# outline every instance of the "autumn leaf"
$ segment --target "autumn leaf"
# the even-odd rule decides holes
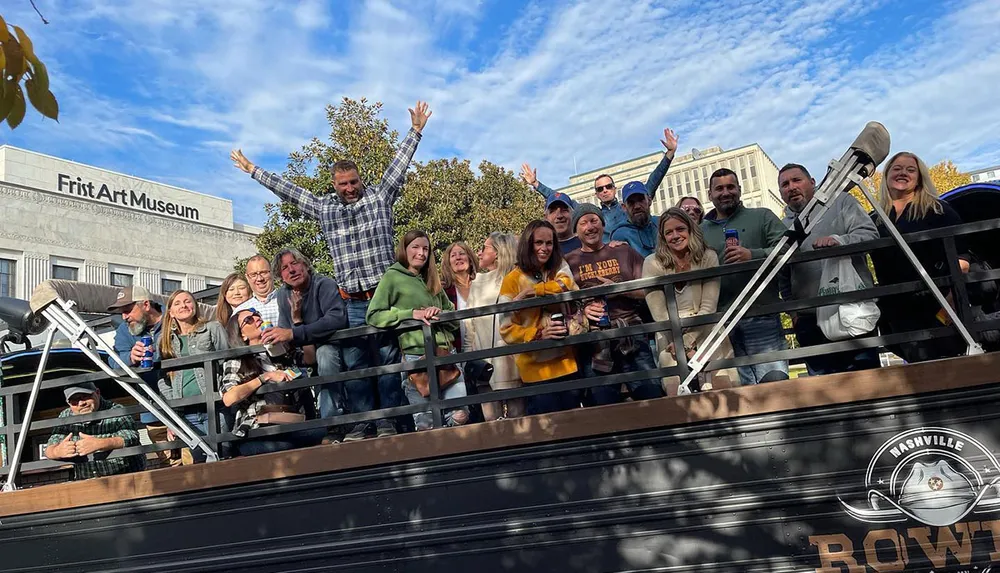
[[[33,78],[25,81],[25,87],[30,102],[36,109],[46,117],[58,121],[58,103],[53,95],[49,90],[42,87]]]
[[[4,72],[4,79],[12,77],[16,82],[24,72],[24,57],[20,46],[16,39],[9,37],[1,44],[6,57]]]
[[[9,37],[9,32],[5,20],[0,15],[0,42],[6,42]]]
[[[32,43],[30,39],[20,26],[13,26],[24,57],[29,61],[35,58]]]
[[[6,118],[8,124],[11,130],[15,129],[24,120],[26,109],[24,95],[19,84],[13,84],[14,92],[13,104]],[[6,89],[9,89],[9,84]]]
[[[16,83],[12,81],[3,81],[0,85],[0,121],[5,120],[13,107],[16,96]]]

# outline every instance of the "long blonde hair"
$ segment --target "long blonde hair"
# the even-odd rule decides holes
[[[496,264],[496,273],[501,279],[512,271],[516,265],[518,241],[518,237],[514,235],[497,232],[493,232],[486,238],[492,242],[493,246],[497,253]]]
[[[701,228],[695,224],[688,213],[678,207],[671,207],[660,216],[658,228],[657,243],[654,255],[666,271],[676,270],[678,262],[673,252],[663,238],[664,228],[668,220],[672,218],[682,221],[688,228],[689,235],[688,242],[688,248],[691,261],[694,266],[702,262],[707,248]]]
[[[905,151],[894,154],[885,165],[879,190],[879,203],[882,209],[888,214],[893,208],[892,198],[888,186],[888,181],[893,164],[901,157],[910,157],[916,161],[918,168],[918,177],[917,184],[910,202],[910,208],[905,219],[912,221],[924,219],[932,212],[939,215],[943,213],[943,207],[938,197],[938,192],[931,178],[928,166],[915,154]]]
[[[444,251],[441,264],[441,280],[444,288],[448,288],[456,285],[455,281],[457,277],[451,266],[450,260],[450,256],[453,250],[457,248],[464,251],[469,262],[469,268],[468,273],[470,282],[475,279],[478,271],[478,259],[472,249],[464,241],[458,241],[448,246]]]
[[[424,266],[420,271],[420,275],[427,287],[428,292],[432,295],[437,295],[442,289],[441,281],[437,269],[433,247],[429,236],[423,230],[413,230],[406,233],[398,244],[396,251],[396,262],[405,268],[409,268],[409,261],[407,255],[406,249],[410,243],[419,238],[427,239],[429,246],[428,258]]]
[[[191,292],[181,289],[172,292],[166,302],[164,309],[164,315],[161,321],[165,320],[166,327],[161,330],[159,347],[161,359],[165,360],[176,357],[172,345],[172,340],[175,333],[180,335],[180,327],[178,321],[170,315],[170,310],[176,298],[182,294],[186,294],[190,296],[194,302],[194,309],[195,329],[208,322],[199,314],[199,307]]]

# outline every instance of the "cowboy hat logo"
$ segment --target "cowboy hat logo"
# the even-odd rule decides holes
[[[946,526],[956,523],[971,513],[986,513],[1000,510],[1000,465],[993,453],[971,436],[948,428],[930,427],[910,430],[897,434],[884,443],[871,459],[865,477],[868,507],[856,507],[838,497],[847,512],[859,520],[878,523],[900,522],[910,519],[932,526]]]

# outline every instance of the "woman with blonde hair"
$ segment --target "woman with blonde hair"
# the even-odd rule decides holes
[[[962,224],[961,218],[951,206],[940,200],[926,164],[912,152],[900,152],[891,157],[885,165],[880,186],[879,203],[900,233],[905,234]],[[881,297],[877,303],[881,311],[879,326],[882,335],[925,330],[950,324],[946,314],[929,291]],[[879,286],[920,280],[919,275],[905,256],[894,246],[870,252]],[[958,337],[912,342],[888,346],[892,351],[908,362],[917,362],[958,355],[963,352],[964,346]],[[950,270],[942,241],[920,241],[910,245],[914,254],[931,277],[949,276]],[[969,256],[962,237],[955,237],[960,269],[967,273],[969,268]],[[881,237],[891,236],[882,219],[872,216]],[[952,301],[950,290],[944,292]]]
[[[440,312],[455,310],[443,291],[428,234],[419,230],[406,232],[397,247],[395,263],[390,266],[376,288],[367,310],[366,319],[368,324],[381,328],[395,327],[404,320],[415,319],[428,324],[437,320]],[[429,389],[426,385],[426,371],[403,372],[402,388],[411,405],[429,403]],[[467,394],[461,367],[439,367],[439,382],[443,388],[442,397],[446,399],[463,397]],[[424,358],[425,344],[423,331],[419,329],[403,332],[397,337],[404,363]],[[453,343],[458,326],[454,321],[436,325],[433,329],[435,346],[439,353],[454,353]],[[466,406],[444,412],[446,426],[464,425],[469,420],[469,411]],[[412,415],[418,431],[433,428],[431,412],[421,412]]]
[[[676,274],[719,266],[718,254],[706,246],[701,229],[686,211],[677,207],[671,207],[659,219],[656,251],[644,260],[642,278]],[[678,282],[670,286],[674,291],[680,318],[712,314],[717,311],[721,279],[720,278]],[[656,332],[656,338],[660,368],[677,365],[671,331]],[[655,321],[669,321],[665,293],[661,287],[647,291],[646,302]],[[685,356],[690,358],[711,331],[712,325],[686,328],[683,334]],[[729,387],[738,382],[738,374],[732,368],[710,372],[702,386],[702,390]],[[723,339],[722,344],[713,356],[712,360],[732,358],[735,352],[727,339]],[[668,396],[676,395],[680,380],[676,375],[663,378],[664,390]]]
[[[493,305],[499,303],[501,286],[504,278],[515,267],[517,252],[517,236],[495,232],[488,236],[478,254],[480,272],[472,282],[468,302],[469,308]],[[466,320],[464,348],[468,351],[502,347],[507,345],[500,333],[500,319],[495,313]],[[479,391],[513,389],[522,385],[513,354],[486,359],[494,369],[488,387]],[[482,408],[485,420],[490,421],[505,417],[510,418],[523,416],[524,412],[524,399],[514,399],[502,401],[483,403]]]
[[[242,274],[234,272],[227,276],[219,287],[219,291],[218,300],[216,306],[216,314],[215,318],[218,323],[225,326],[232,315],[233,310],[251,297],[252,292],[249,283]]]
[[[441,266],[441,274],[442,286],[447,296],[457,310],[468,308],[468,302],[470,294],[472,281],[476,278],[478,270],[477,257],[471,248],[465,242],[459,241],[448,246],[444,251]],[[464,320],[460,330],[460,336],[456,338],[456,350],[462,352],[462,344],[466,337],[466,326]]]
[[[160,361],[229,349],[225,327],[216,321],[209,322],[199,315],[198,306],[192,294],[185,290],[177,290],[170,295],[165,306],[163,324],[157,346]],[[209,379],[203,367],[199,366],[169,372],[163,371],[158,386],[160,394],[168,400],[202,395],[215,390],[214,379]],[[207,433],[208,418],[202,407],[188,407],[183,413],[188,422],[203,433]],[[205,461],[204,453],[199,449],[192,453],[185,451],[181,458],[187,463]]]

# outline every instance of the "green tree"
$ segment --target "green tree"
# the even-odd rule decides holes
[[[330,168],[336,161],[347,159],[357,162],[363,182],[378,181],[389,164],[398,147],[399,132],[389,129],[387,120],[380,117],[382,106],[380,102],[370,103],[365,99],[356,100],[345,97],[339,105],[327,105],[326,113],[330,131],[326,141],[314,138],[299,150],[290,154],[288,166],[282,177],[320,196],[333,192]],[[293,246],[310,258],[320,273],[333,276],[333,267],[327,244],[318,223],[313,219],[303,215],[298,208],[286,202],[270,203],[265,206],[268,218],[263,231],[254,241],[258,251],[270,258],[283,247]],[[245,261],[237,261],[237,269],[245,265]]]
[[[55,97],[49,89],[49,78],[46,67],[36,54],[31,40],[20,26],[9,26],[0,15],[0,123],[5,121],[12,130],[20,125],[26,115],[26,98],[42,115],[58,121],[59,107]]]
[[[529,221],[542,215],[543,205],[541,197],[517,179],[512,172],[485,160],[478,165],[478,174],[474,172],[469,161],[452,158],[413,163],[400,198],[394,206],[394,219],[397,239],[411,229],[422,229],[431,235],[437,256],[451,242],[462,240],[479,247],[491,231],[519,233]],[[330,133],[326,141],[314,139],[299,150],[290,154],[288,166],[282,176],[320,196],[333,192],[330,168],[338,160],[349,159],[358,163],[362,178],[367,184],[379,180],[399,146],[399,133],[389,129],[387,121],[380,117],[383,104],[345,98],[339,105],[326,107]],[[263,232],[254,240],[258,251],[270,258],[283,247],[292,245],[311,259],[320,273],[333,276],[332,260],[318,223],[287,202],[266,204],[268,219]],[[245,261],[237,261],[236,269],[245,268]]]
[[[401,198],[394,208],[397,239],[410,230],[419,229],[428,232],[434,242],[432,246],[439,257],[448,244],[461,240],[475,247],[482,244],[489,233],[496,231],[518,234],[531,221],[542,213],[542,199],[516,178],[513,172],[485,160],[479,163],[479,175],[473,172],[470,161],[454,159],[433,160],[423,164],[417,164],[408,179]]]

